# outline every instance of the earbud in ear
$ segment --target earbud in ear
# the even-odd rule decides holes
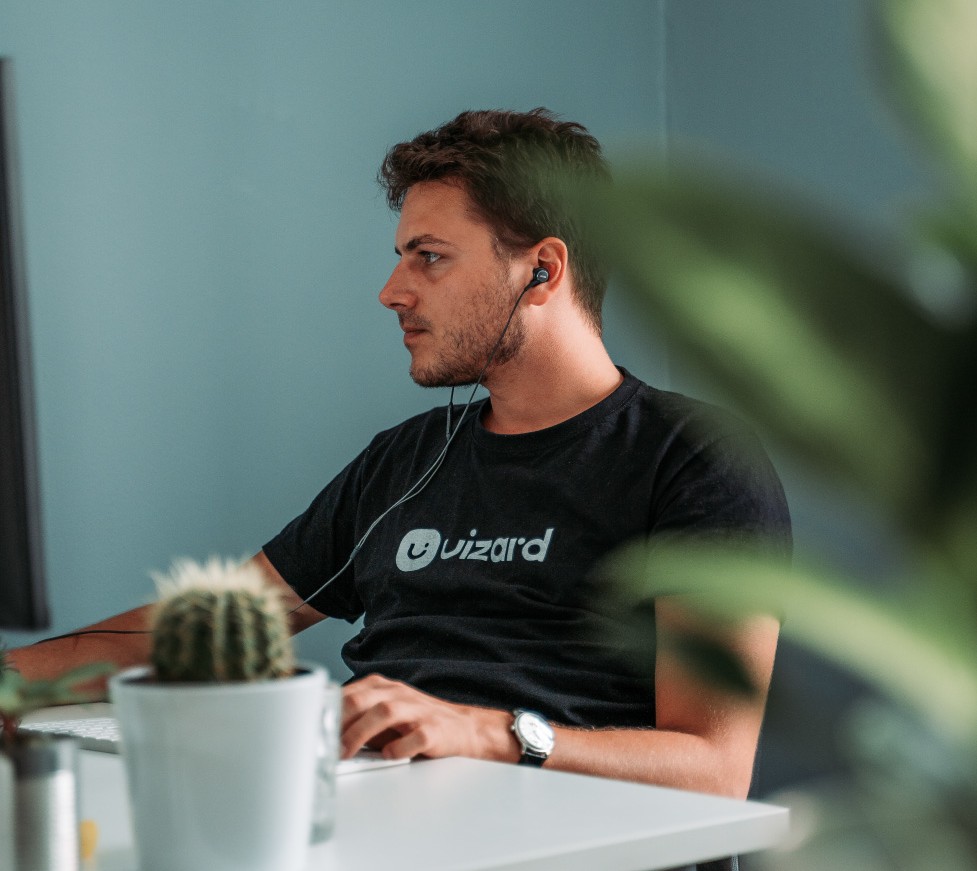
[[[537,286],[548,281],[550,276],[548,270],[544,267],[537,267],[533,269],[533,277],[531,281],[527,286],[527,289]]]

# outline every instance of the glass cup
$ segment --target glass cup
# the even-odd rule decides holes
[[[339,753],[339,742],[341,721],[342,694],[340,684],[329,681],[324,690],[324,700],[316,763],[316,774],[310,843],[315,844],[328,840],[334,831],[336,812],[336,769]]]

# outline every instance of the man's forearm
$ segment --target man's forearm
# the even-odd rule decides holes
[[[544,768],[634,781],[737,797],[746,796],[750,783],[760,717],[759,708],[746,708],[749,713],[722,718],[721,724],[705,723],[703,734],[663,729],[579,729],[556,725],[556,745]],[[464,756],[517,764],[522,751],[512,730],[513,712],[448,702],[378,675],[371,675],[344,687],[342,753],[348,757],[364,746],[380,748],[391,758],[419,756]]]
[[[718,742],[699,735],[663,730],[581,730],[555,727],[556,735],[555,747],[545,766],[549,769],[620,779],[741,798],[746,797],[752,776],[755,747],[750,740]]]
[[[29,679],[47,679],[54,678],[74,667],[93,662],[112,662],[120,669],[148,661],[150,642],[147,630],[149,606],[143,606],[107,619],[66,635],[9,651],[8,656],[11,665]]]
[[[749,733],[738,736],[731,734],[713,739],[690,733],[653,729],[582,729],[554,726],[556,736],[555,747],[543,767],[547,769],[625,780],[741,798],[747,795],[752,777],[755,742]],[[512,715],[506,711],[472,708],[471,713],[479,737],[477,756],[503,762],[518,762],[520,754],[519,745],[511,731]]]
[[[25,647],[7,651],[10,664],[29,679],[45,679],[54,678],[79,665],[95,662],[109,662],[115,664],[119,669],[148,662],[150,648],[149,615],[153,605],[146,605],[119,614],[73,632]],[[324,618],[309,606],[303,606],[300,599],[281,577],[263,554],[259,552],[252,560],[261,570],[270,584],[281,593],[288,609],[296,609],[290,616],[292,631],[296,632]],[[105,679],[98,684],[104,691]]]
[[[751,780],[755,745],[748,736],[739,741],[717,742],[696,734],[653,729],[589,729],[554,726],[556,737],[554,749],[544,765],[547,769],[632,781],[741,798],[746,796]],[[509,711],[470,707],[477,749],[472,755],[495,761],[517,763],[520,756],[519,745],[510,728],[514,717]]]

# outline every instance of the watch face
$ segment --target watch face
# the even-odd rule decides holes
[[[528,749],[543,754],[549,754],[554,747],[554,733],[550,725],[538,715],[531,712],[521,712],[515,720],[514,727],[517,734]]]

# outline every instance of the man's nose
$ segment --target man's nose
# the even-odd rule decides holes
[[[409,286],[407,282],[402,263],[398,263],[385,284],[379,294],[379,301],[387,308],[394,309],[401,307],[410,307],[412,296],[409,290]]]

